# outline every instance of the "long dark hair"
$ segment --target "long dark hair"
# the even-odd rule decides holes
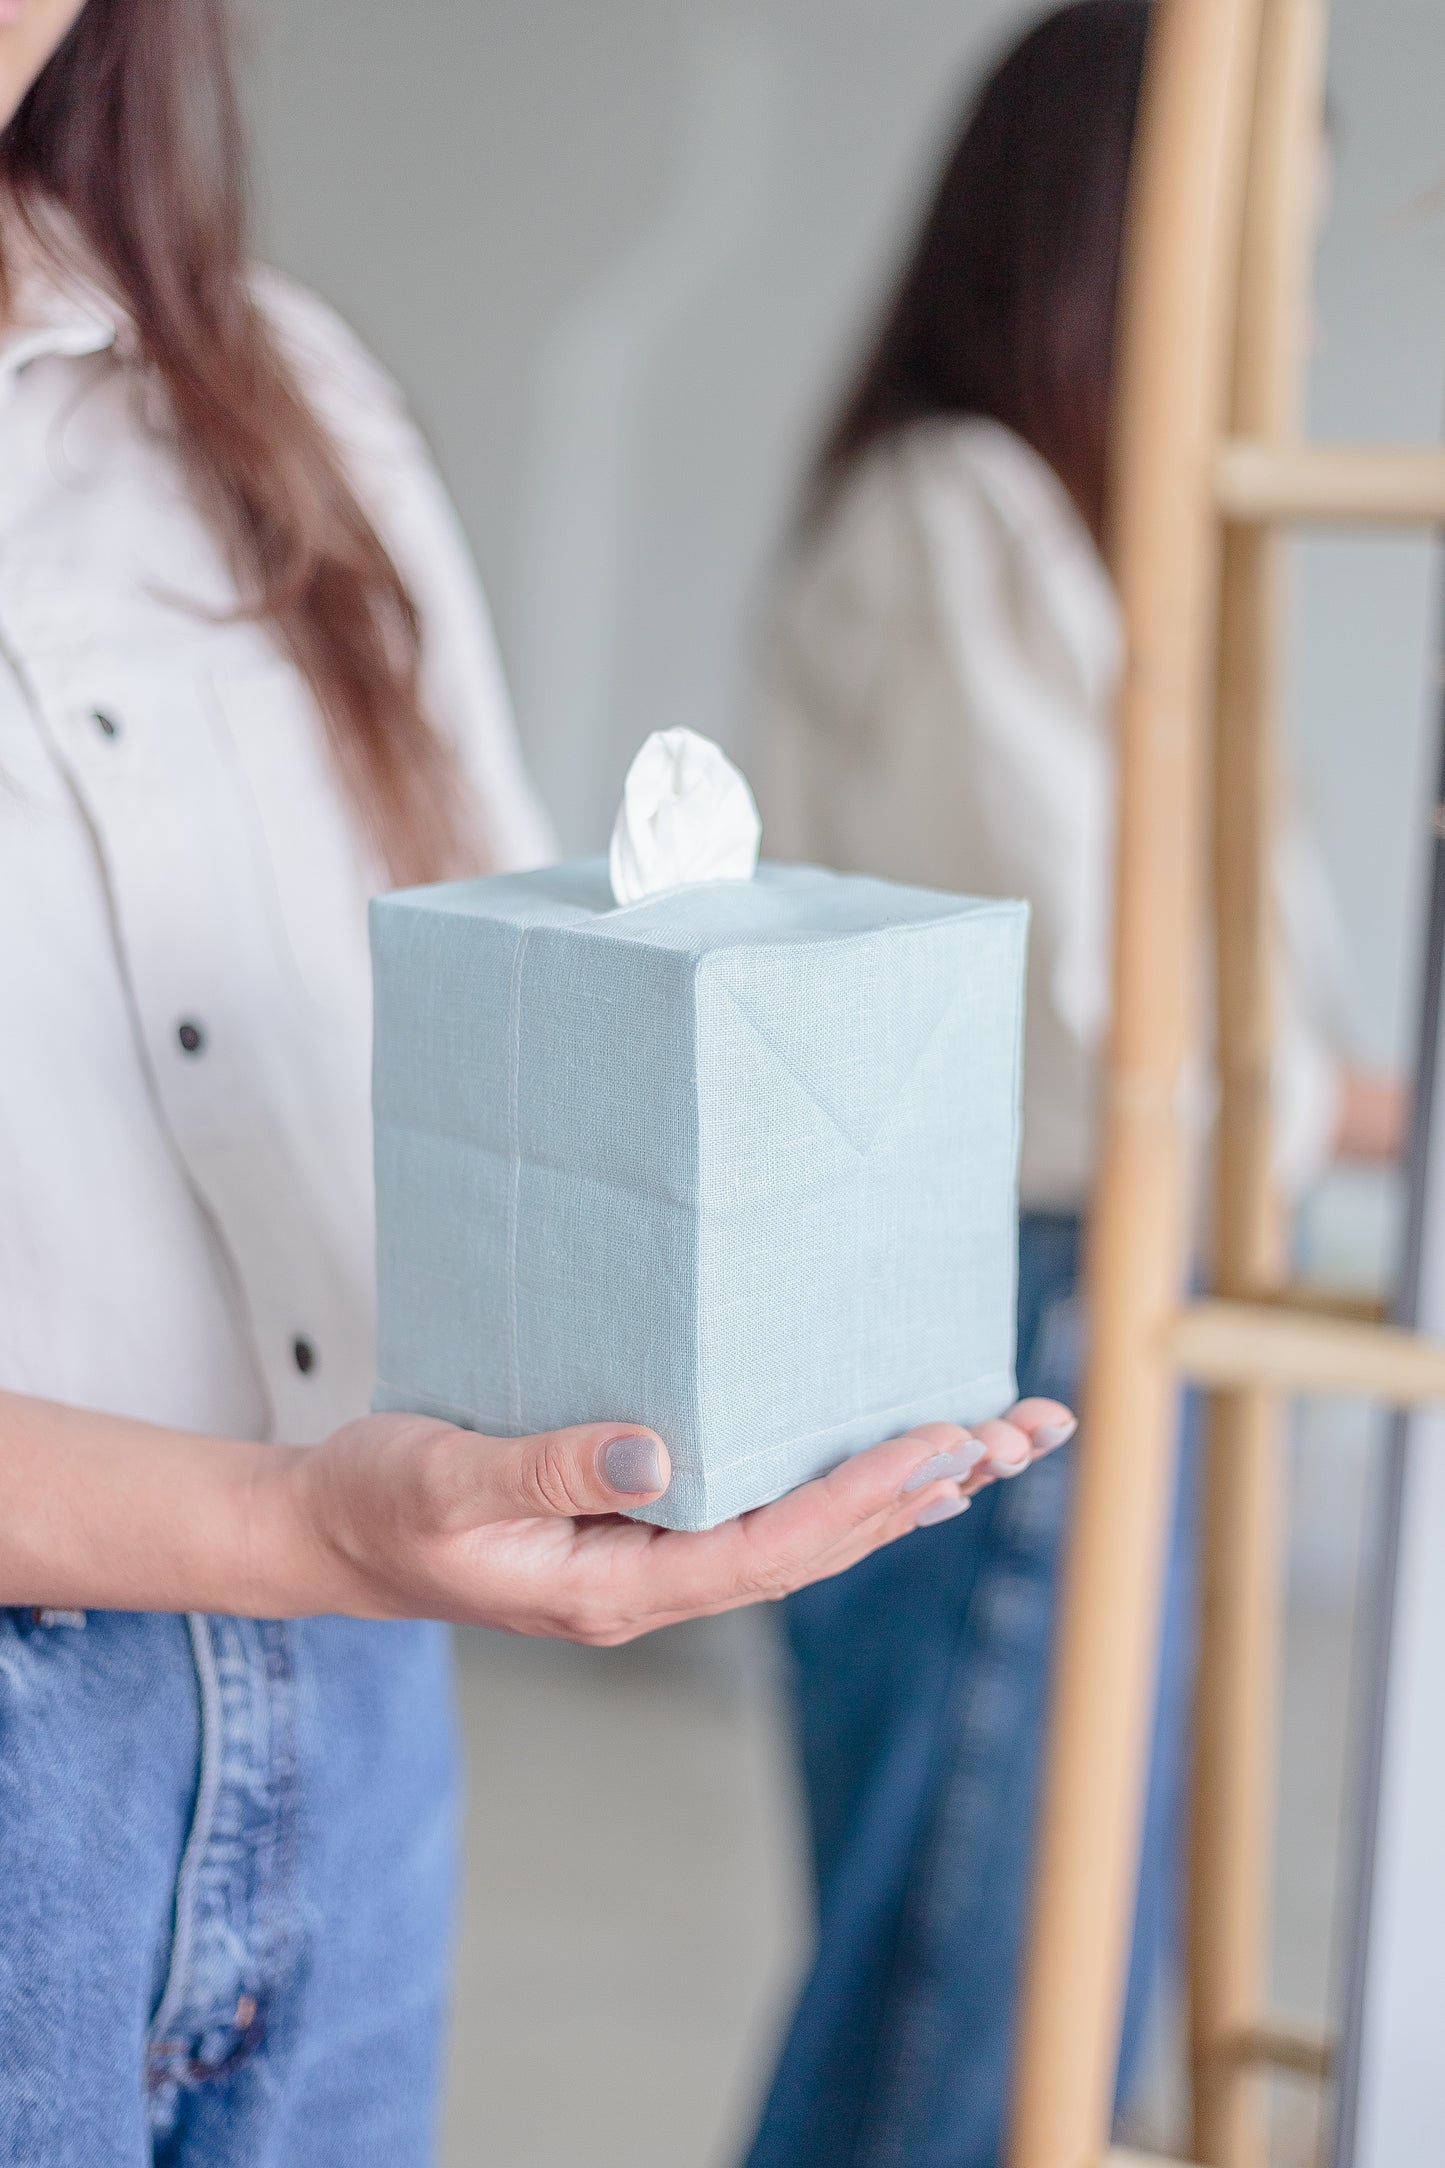
[[[48,200],[65,208],[134,321],[142,360],[164,389],[177,442],[199,502],[229,552],[246,609],[267,618],[318,697],[342,781],[383,862],[395,879],[425,878],[465,860],[454,759],[423,714],[418,687],[419,635],[414,602],[277,346],[248,279],[245,170],[224,0],[90,0],[0,137],[0,185],[23,215]]]
[[[1078,0],[1043,19],[1006,55],[971,101],[904,273],[863,369],[827,434],[814,470],[808,503],[823,508],[865,451],[905,425],[938,415],[990,416],[1017,432],[1056,470],[1097,538],[1102,530],[1117,296],[1127,183],[1150,11],[1148,0]]]

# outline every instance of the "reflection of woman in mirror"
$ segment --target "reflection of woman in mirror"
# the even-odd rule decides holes
[[[948,889],[1027,897],[1033,909],[1026,1032],[1019,1321],[1020,1389],[1070,1398],[1081,1350],[1077,1294],[1109,991],[1113,715],[1121,658],[1120,618],[1101,557],[1116,300],[1128,167],[1149,11],[1141,0],[1086,0],[1045,20],[1004,61],[973,103],[875,343],[823,444],[773,611],[749,756],[770,853]],[[1068,1460],[1060,1456],[1026,1485],[991,1491],[968,1515],[787,1604],[820,1905],[821,1942],[766,2109],[751,2168],[993,2168],[1004,2116],[1056,1578],[1067,1509]],[[1324,934],[1311,857],[1294,835],[1280,849],[1283,1041],[1278,1080],[1278,1172],[1296,1190],[1338,1149],[1390,1149],[1398,1126],[1398,1097],[1344,1067],[1317,1021]],[[1186,1511],[1181,1513],[1121,2078],[1126,2095],[1171,1918],[1188,1652],[1181,1608]]]
[[[962,1433],[946,1424],[881,1447],[741,1523],[672,1537],[615,1517],[666,1488],[666,1446],[625,1421],[501,1442],[409,1416],[364,1416],[373,1375],[366,897],[374,887],[470,864],[534,864],[549,842],[518,762],[488,625],[453,512],[394,388],[329,310],[248,262],[220,0],[0,0],[0,2160],[21,2164],[414,2168],[430,2158],[450,1944],[457,1783],[445,1617],[604,1642],[795,1586],[962,1504]],[[1007,1459],[1066,1411],[1038,1407],[992,1433]]]

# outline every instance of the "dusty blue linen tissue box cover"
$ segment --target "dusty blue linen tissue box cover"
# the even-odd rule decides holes
[[[951,896],[813,869],[762,864],[754,878],[689,887],[615,908],[602,860],[393,894],[372,904],[375,1017],[374,1098],[379,1255],[379,1407],[424,1410],[491,1434],[514,1435],[590,1420],[640,1420],[666,1439],[675,1469],[668,1493],[643,1517],[670,1527],[702,1529],[773,1498],[858,1450],[927,1419],[982,1420],[1013,1398],[1019,1074],[1026,906]]]

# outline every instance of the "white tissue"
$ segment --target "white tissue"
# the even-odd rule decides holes
[[[632,904],[669,889],[700,882],[750,879],[756,867],[761,837],[760,815],[747,781],[716,744],[684,727],[649,735],[629,769],[610,847],[609,871],[616,904]]]

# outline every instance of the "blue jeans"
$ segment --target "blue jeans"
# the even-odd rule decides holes
[[[1068,1508],[1072,1453],[1065,1447],[1025,1475],[986,1490],[965,1516],[918,1533],[840,1577],[797,1594],[785,1606],[819,1903],[819,1943],[749,2158],[749,2168],[994,2168],[1001,2156],[1009,2087],[1017,1976],[1025,1924],[1055,1596]],[[1134,2076],[1161,1964],[1177,1947],[1193,1611],[1194,1455],[1186,1450],[1180,1484],[1141,1884],[1120,2073],[1121,2102]],[[1078,1377],[1080,1226],[1073,1216],[1027,1215],[1020,1231],[1019,1390],[1073,1401]]]
[[[449,1960],[458,1803],[448,1636],[435,1626],[0,1610],[0,2162],[45,2168],[419,2168],[433,2155]]]

